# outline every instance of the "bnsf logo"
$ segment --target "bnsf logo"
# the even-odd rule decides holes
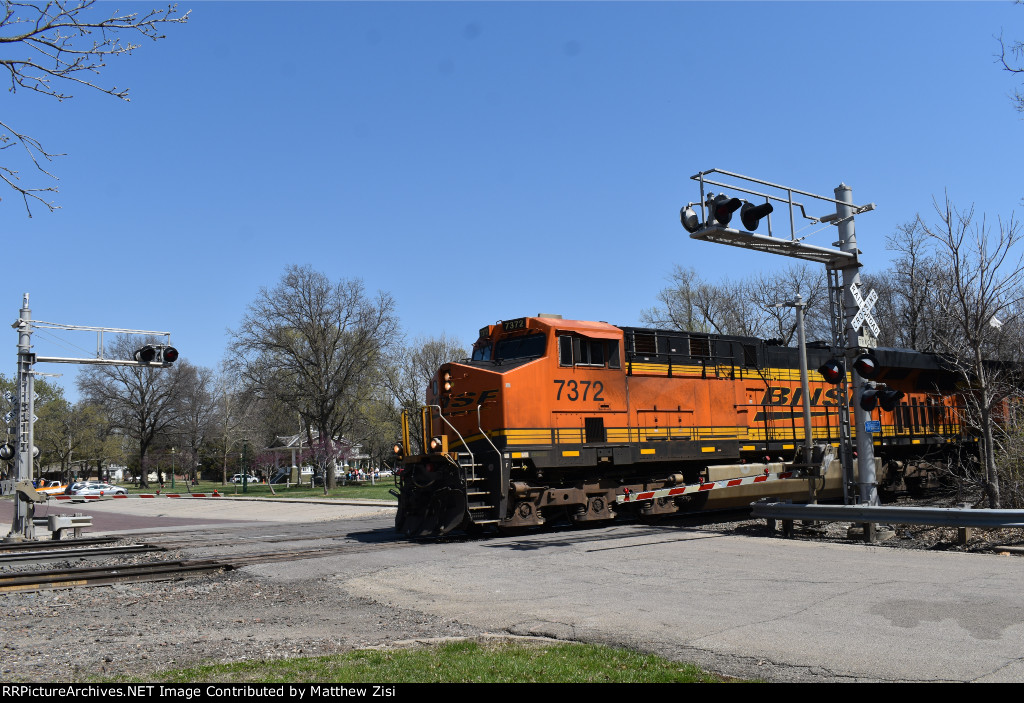
[[[449,408],[456,409],[468,407],[474,407],[485,404],[488,400],[495,399],[498,395],[498,390],[485,390],[480,392],[470,391],[454,397],[443,397],[441,403],[442,408],[448,409]]]
[[[787,405],[792,406],[801,405],[803,393],[801,387],[768,387],[765,392],[760,405],[783,406]],[[811,405],[834,407],[838,405],[840,398],[840,388],[834,388],[826,389],[818,388],[811,391]]]

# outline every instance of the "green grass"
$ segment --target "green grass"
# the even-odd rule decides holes
[[[146,489],[135,488],[130,484],[118,484],[128,489],[129,493],[154,493],[159,490],[163,493],[210,493],[215,490],[224,495],[252,497],[317,498],[325,498],[323,487],[312,488],[308,485],[286,487],[282,484],[273,486],[276,496],[271,493],[270,487],[266,484],[249,484],[244,492],[241,484],[201,481],[196,487],[189,486],[183,481],[176,481],[173,489],[170,481],[166,481],[163,488],[153,483]],[[339,486],[329,491],[327,497],[336,499],[351,498],[376,499],[394,501],[394,497],[389,493],[389,489],[395,489],[394,480],[389,477],[378,481],[375,485],[353,486],[355,485]]]
[[[482,644],[470,640],[413,649],[361,650],[334,656],[218,664],[147,674],[134,680],[120,677],[116,681],[136,681],[160,683],[434,683],[662,683],[722,682],[727,679],[702,671],[695,666],[626,650],[580,644],[553,644],[545,645],[512,643]]]

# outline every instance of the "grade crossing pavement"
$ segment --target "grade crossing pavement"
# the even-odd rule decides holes
[[[85,531],[86,536],[95,537],[127,533],[140,534],[180,531],[225,524],[294,523],[317,523],[379,514],[393,517],[396,503],[385,501],[361,500],[345,500],[241,498],[227,494],[216,498],[184,498],[110,499],[77,503],[52,501],[36,505],[35,517],[44,517],[50,514],[67,514],[82,513],[93,516],[93,527]],[[13,511],[13,500],[0,501],[0,540],[9,533]],[[39,536],[46,536],[43,529]]]

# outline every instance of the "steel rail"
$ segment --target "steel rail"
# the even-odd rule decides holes
[[[191,561],[153,562],[144,564],[68,569],[19,573],[0,575],[0,593],[33,591],[86,586],[106,585],[129,581],[146,581],[169,580],[191,572],[215,571],[235,568],[228,564],[210,560],[195,560]]]
[[[120,540],[116,537],[97,537],[95,538],[78,538],[61,540],[14,542],[7,543],[0,541],[0,553],[37,550],[57,550],[104,544],[110,544]]]
[[[115,547],[73,547],[62,550],[48,549],[33,551],[20,551],[9,553],[0,553],[0,564],[4,564],[28,561],[37,561],[67,559],[77,559],[101,556],[128,555],[167,551],[163,547],[141,544]]]
[[[223,555],[200,560],[148,562],[143,564],[94,567],[25,572],[0,575],[0,592],[31,591],[113,584],[120,582],[132,582],[168,580],[190,573],[234,569],[249,565],[325,557],[333,554],[362,552],[416,546],[416,543],[401,542],[383,543],[374,542],[328,546],[316,549],[301,549],[259,553]]]

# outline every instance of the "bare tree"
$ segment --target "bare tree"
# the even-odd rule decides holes
[[[184,366],[180,363],[169,369],[151,367],[100,365],[86,367],[78,376],[77,385],[85,399],[102,407],[114,426],[133,439],[137,449],[137,470],[141,476],[140,485],[146,487],[149,468],[147,454],[154,441],[172,429],[177,419],[178,395],[180,387],[180,371]],[[106,353],[109,358],[132,359],[135,350],[155,340],[144,340],[128,335],[122,335],[110,344]]]
[[[47,403],[40,411],[36,431],[40,439],[35,443],[41,448],[40,457],[44,463],[58,462],[65,480],[69,480],[74,460],[83,461],[89,459],[89,451],[95,448],[94,438],[98,427],[102,426],[103,420],[100,409],[83,401],[73,405],[61,396]]]
[[[943,289],[934,299],[940,307],[944,325],[936,330],[936,343],[957,365],[968,391],[963,394],[969,415],[976,421],[981,437],[986,494],[991,508],[1000,507],[1000,487],[995,455],[997,450],[995,418],[998,404],[1005,400],[1008,390],[1004,385],[1005,378],[999,366],[988,361],[997,354],[1008,331],[1017,327],[1024,297],[1024,260],[1018,246],[1023,238],[1020,224],[1014,217],[998,223],[998,235],[993,238],[985,217],[976,222],[973,206],[963,211],[957,209],[946,196],[944,204],[935,203],[940,222],[933,226],[923,225],[924,232],[935,241],[939,265],[945,273]]]
[[[695,270],[676,266],[670,279],[671,285],[658,294],[659,306],[642,311],[640,320],[646,324],[680,330],[744,336],[777,337],[787,344],[793,340],[796,328],[795,313],[792,308],[775,306],[790,300],[799,292],[808,306],[807,318],[811,336],[828,330],[828,293],[825,273],[808,265],[794,265],[785,269],[733,282],[727,279],[715,284],[702,280]]]
[[[399,334],[394,300],[384,292],[373,298],[367,296],[360,280],[342,280],[336,284],[309,267],[288,266],[277,288],[270,290],[263,288],[250,306],[238,329],[232,332],[235,348],[245,352],[236,360],[245,380],[263,395],[276,398],[300,414],[311,445],[335,442],[357,427],[361,420],[362,400],[370,394],[379,368]],[[329,450],[322,451],[325,490],[335,486],[335,453]]]
[[[179,454],[184,474],[198,480],[197,468],[200,464],[203,450],[211,441],[215,430],[215,422],[217,411],[217,398],[214,388],[213,371],[206,367],[195,366],[183,360],[178,362],[179,388],[176,401],[177,407],[175,413],[177,421],[174,442],[175,448],[180,450]]]
[[[1000,49],[998,60],[1006,71],[1016,74],[1024,73],[1024,42],[1016,40],[1007,44],[1001,34],[998,38]],[[1015,93],[1012,100],[1018,112],[1024,112],[1024,94],[1018,89]],[[1015,0],[1015,4],[1024,4],[1021,0]]]
[[[94,0],[31,2],[2,1],[3,16],[0,20],[0,45],[8,50],[8,56],[0,58],[0,64],[8,71],[11,93],[21,88],[62,101],[72,98],[66,87],[82,86],[128,101],[128,90],[102,86],[95,81],[110,58],[131,53],[141,45],[122,40],[122,36],[155,41],[165,37],[161,32],[164,25],[187,22],[188,13],[179,15],[176,4],[140,15],[136,13],[97,15]],[[0,150],[19,146],[30,164],[50,178],[56,178],[45,165],[59,155],[46,149],[39,140],[0,120]],[[30,199],[37,201],[52,211],[58,207],[40,194],[57,192],[56,186],[34,187],[23,185],[18,170],[13,166],[0,164],[0,178],[21,195],[31,218]]]
[[[421,433],[421,418],[417,410],[424,404],[426,397],[426,390],[438,369],[442,364],[467,358],[468,354],[463,346],[456,340],[444,334],[438,337],[418,337],[410,344],[399,349],[390,361],[385,378],[389,390],[394,397],[398,407],[393,410],[396,414],[391,426],[397,426],[397,414],[404,410],[409,410],[410,426],[410,439],[416,446],[404,448],[411,453],[416,453]],[[388,442],[393,442],[397,435],[393,435]]]

